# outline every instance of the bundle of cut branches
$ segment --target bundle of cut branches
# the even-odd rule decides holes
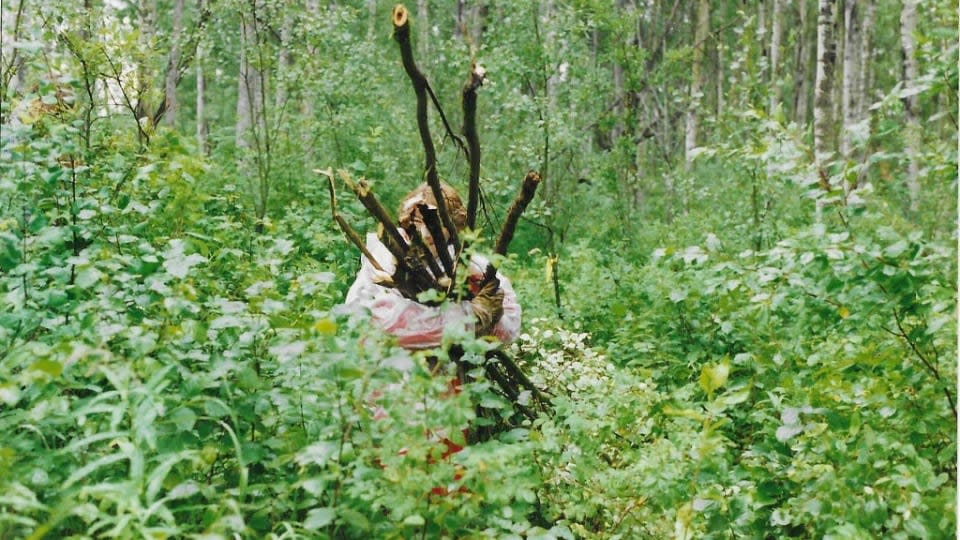
[[[481,150],[476,127],[477,93],[485,78],[485,70],[474,61],[461,92],[463,112],[462,139],[454,133],[427,79],[416,64],[410,40],[410,14],[403,5],[397,5],[392,12],[394,39],[398,43],[404,69],[415,91],[417,124],[425,158],[423,174],[436,202],[435,209],[423,204],[417,207],[430,238],[425,238],[415,226],[402,227],[379,201],[365,180],[354,180],[342,169],[336,174],[355,195],[378,224],[384,244],[396,261],[394,274],[383,285],[396,288],[404,297],[434,305],[438,300],[470,289],[458,284],[457,273],[468,245],[460,239],[439,179],[436,152],[428,122],[428,110],[431,102],[439,115],[447,134],[465,154],[469,162],[468,195],[465,226],[471,230],[475,227],[480,198],[480,164]],[[516,413],[533,420],[539,412],[549,410],[549,399],[545,392],[535,386],[511,357],[501,350],[492,350],[486,354],[483,370],[495,391],[512,402]],[[495,254],[505,255],[521,215],[533,198],[542,177],[535,171],[528,171],[510,208],[494,247]],[[345,235],[377,270],[383,272],[383,265],[370,253],[361,237],[337,211],[334,172],[329,169],[318,173],[327,176],[333,217]],[[454,348],[449,355],[462,375],[474,367],[463,365],[461,350]],[[496,268],[490,263],[485,270],[482,286],[496,278]],[[436,258],[428,247],[428,242],[436,247]],[[422,295],[431,290],[442,293],[438,295]]]

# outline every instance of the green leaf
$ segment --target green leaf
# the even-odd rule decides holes
[[[169,417],[179,431],[188,431],[192,430],[197,419],[197,416],[192,409],[185,407],[179,407],[172,412]]]
[[[718,364],[710,365],[705,365],[701,370],[699,381],[700,386],[711,399],[714,392],[726,383],[729,375],[730,367],[729,360],[725,359],[724,361]]]
[[[420,514],[414,514],[407,517],[403,520],[403,524],[407,526],[412,526],[417,527],[425,525],[425,520]]]
[[[207,415],[214,418],[219,418],[227,416],[230,414],[230,409],[228,406],[218,399],[210,398],[204,402],[204,410]]]
[[[61,363],[48,359],[38,359],[30,366],[30,370],[43,372],[52,377],[56,378],[62,373],[63,367]]]
[[[332,523],[336,516],[336,512],[335,508],[325,507],[311,509],[308,513],[307,516],[303,523],[304,528],[308,530],[318,530]]]

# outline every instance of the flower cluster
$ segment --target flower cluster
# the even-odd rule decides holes
[[[538,318],[530,321],[528,332],[522,333],[512,347],[512,353],[524,363],[533,383],[554,393],[563,393],[573,397],[589,392],[597,392],[604,386],[610,384],[614,368],[603,353],[591,348],[589,344],[590,334],[553,326],[547,319]]]

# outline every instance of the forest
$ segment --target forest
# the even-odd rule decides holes
[[[512,538],[547,539],[720,538],[939,539],[957,535],[958,9],[947,0],[476,0],[364,0],[13,0],[3,1],[0,110],[0,538]],[[345,299],[361,268],[362,237],[379,229],[390,250],[410,242],[385,290],[426,309],[447,310],[507,285],[485,274],[479,294],[456,268],[482,256],[511,283],[523,315],[516,335],[504,340],[447,323],[433,348],[411,348]],[[436,211],[455,260],[407,259],[423,238],[390,239],[401,200],[425,180],[447,182],[468,202],[468,224],[455,234],[441,203]],[[537,190],[520,215],[511,206],[528,188]],[[388,217],[372,215],[374,198]]]

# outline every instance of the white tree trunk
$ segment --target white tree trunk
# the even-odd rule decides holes
[[[725,99],[724,92],[725,75],[724,66],[724,50],[725,46],[722,42],[718,41],[716,50],[717,54],[716,79],[716,116],[719,117],[724,114]]]
[[[872,56],[871,49],[871,36],[873,29],[876,6],[875,0],[861,0],[864,8],[864,13],[862,21],[859,50],[861,55],[859,66],[860,70],[857,79],[858,84],[857,95],[859,96],[856,114],[858,119],[862,119],[867,116],[870,98],[869,94],[871,86],[869,80],[871,73],[869,67],[871,63]]]
[[[146,53],[150,50],[155,32],[156,12],[156,0],[138,0],[138,18],[139,36],[138,45],[143,56],[142,60],[137,63],[137,83],[136,87],[137,95],[137,112],[138,120],[145,118],[150,119],[152,114],[149,96],[153,73],[146,59],[149,55]]]
[[[196,132],[197,144],[201,153],[207,154],[207,146],[208,126],[205,111],[205,89],[206,83],[204,67],[205,52],[202,38],[197,44],[196,57],[195,61],[196,63]],[[205,0],[198,0],[198,13],[203,13],[205,5]]]
[[[910,198],[910,211],[916,213],[919,209],[920,192],[918,154],[921,139],[917,96],[914,94],[904,99],[904,104],[906,120],[906,128],[904,133],[905,153],[908,165],[907,176],[907,182]],[[916,43],[914,35],[916,31],[917,0],[904,0],[900,17],[902,54],[903,60],[903,88],[910,88],[915,84],[918,77],[918,63],[916,57]]]
[[[824,164],[834,151],[831,146],[833,86],[834,67],[836,60],[835,40],[833,34],[833,29],[835,13],[835,0],[819,0],[817,27],[817,63],[815,83],[814,116],[814,135],[815,161],[817,168],[825,187],[829,187],[827,174],[824,169]]]
[[[314,146],[312,129],[315,129],[313,122],[315,113],[315,97],[313,92],[307,92],[301,96],[301,106],[302,116],[306,121],[305,127],[301,134],[305,156],[305,160],[308,164],[313,163],[314,157]],[[320,14],[320,7],[319,0],[306,0],[306,8],[309,21],[312,23],[319,20]],[[312,42],[307,43],[308,64],[316,57],[317,51]]]
[[[171,45],[165,79],[165,101],[164,124],[172,128],[176,126],[179,105],[177,100],[176,91],[178,80],[178,66],[181,55],[181,42],[184,0],[175,0],[172,25]]]
[[[275,99],[275,111],[279,114],[285,106],[288,98],[288,85],[292,63],[291,44],[293,20],[293,7],[284,2],[279,5],[283,9],[278,57],[278,64],[275,83],[276,89],[274,97]]]
[[[807,10],[807,0],[802,0],[799,4],[799,20],[797,32],[797,48],[794,72],[795,87],[794,104],[794,119],[799,125],[803,125],[807,122],[809,97],[808,68],[810,64],[810,51],[807,27],[808,23]]]
[[[205,111],[205,88],[206,84],[203,63],[203,57],[201,52],[198,48],[196,63],[196,136],[198,147],[202,153],[206,154],[208,129]]]
[[[417,36],[418,40],[418,55],[424,60],[428,58],[430,53],[429,39],[430,31],[429,23],[428,0],[417,0],[417,11],[416,26],[418,30]]]
[[[777,106],[780,104],[782,93],[779,75],[780,52],[782,36],[783,0],[773,0],[773,9],[771,17],[770,73],[770,89],[769,96],[768,113],[771,117],[775,114]]]
[[[849,159],[853,147],[851,130],[853,125],[858,122],[857,107],[859,85],[857,79],[860,73],[859,63],[861,56],[859,48],[861,44],[859,22],[859,8],[857,0],[845,0],[844,13],[844,38],[843,71],[841,101],[843,123],[841,129],[840,152],[843,157]]]
[[[697,111],[702,100],[703,88],[703,62],[707,36],[709,32],[710,10],[709,0],[699,0],[696,12],[697,19],[694,40],[690,93],[690,100],[686,115],[685,138],[685,161],[688,168],[693,158],[692,151],[697,145],[699,118]]]

